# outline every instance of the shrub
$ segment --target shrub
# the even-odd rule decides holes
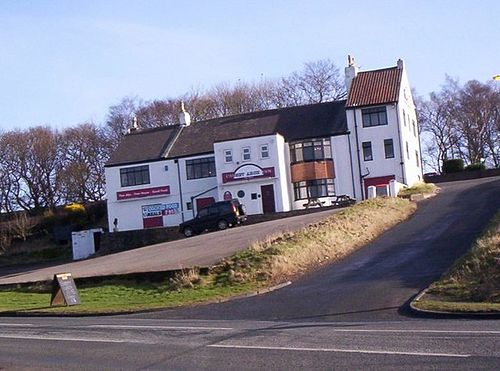
[[[486,168],[484,164],[482,163],[472,163],[474,164],[470,164],[465,167],[465,171],[470,171],[485,170]]]
[[[449,160],[445,160],[443,163],[443,173],[447,174],[449,173],[453,173],[460,172],[464,170],[464,161],[461,159],[451,159]]]

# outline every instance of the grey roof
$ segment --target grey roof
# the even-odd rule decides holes
[[[110,166],[148,162],[162,159],[166,150],[180,129],[180,125],[174,125],[142,130],[138,130],[132,133],[124,135],[116,150],[112,154],[106,166]]]
[[[189,126],[182,128],[178,125],[152,129],[146,129],[126,136],[106,166],[110,166],[132,162],[144,162],[161,159],[171,143],[171,147],[166,156],[168,158],[176,158],[213,152],[213,143],[218,142],[277,134],[281,134],[287,142],[310,138],[331,136],[348,133],[345,111],[345,100],[255,112],[207,120],[193,123]],[[179,136],[175,140],[175,133],[180,130]],[[156,148],[146,148],[152,146]]]

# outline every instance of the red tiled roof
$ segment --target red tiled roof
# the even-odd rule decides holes
[[[346,105],[346,108],[350,108],[364,106],[396,102],[398,101],[400,84],[402,75],[402,69],[395,67],[390,68],[363,72],[359,72],[355,78],[353,79]]]

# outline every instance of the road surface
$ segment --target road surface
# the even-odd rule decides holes
[[[482,320],[424,319],[413,317],[404,310],[406,302],[445,271],[457,257],[467,250],[471,242],[500,206],[500,178],[442,184],[443,191],[433,199],[423,201],[415,215],[350,257],[315,272],[285,288],[261,296],[237,300],[231,302],[124,316],[76,318],[0,318],[0,369],[120,369],[289,370],[293,369],[406,370],[500,370],[500,320]]]
[[[212,265],[224,258],[247,248],[254,242],[279,233],[300,229],[311,223],[321,220],[331,214],[339,211],[339,209],[330,209],[313,213],[245,226],[241,226],[211,233],[206,233],[195,237],[157,244],[141,248],[76,262],[32,269],[27,267],[16,270],[8,269],[0,270],[0,285],[7,284],[52,280],[54,274],[64,272],[70,272],[74,278],[114,275],[145,272],[155,272],[194,267],[204,267]]]

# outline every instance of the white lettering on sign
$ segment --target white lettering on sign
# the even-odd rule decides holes
[[[259,167],[256,165],[251,164],[240,167],[234,175],[234,179],[251,178],[256,177],[263,176],[263,170]]]
[[[167,204],[160,204],[146,205],[142,206],[142,212],[143,218],[155,217],[165,215],[172,215],[177,213],[179,208],[179,203],[171,203]]]

